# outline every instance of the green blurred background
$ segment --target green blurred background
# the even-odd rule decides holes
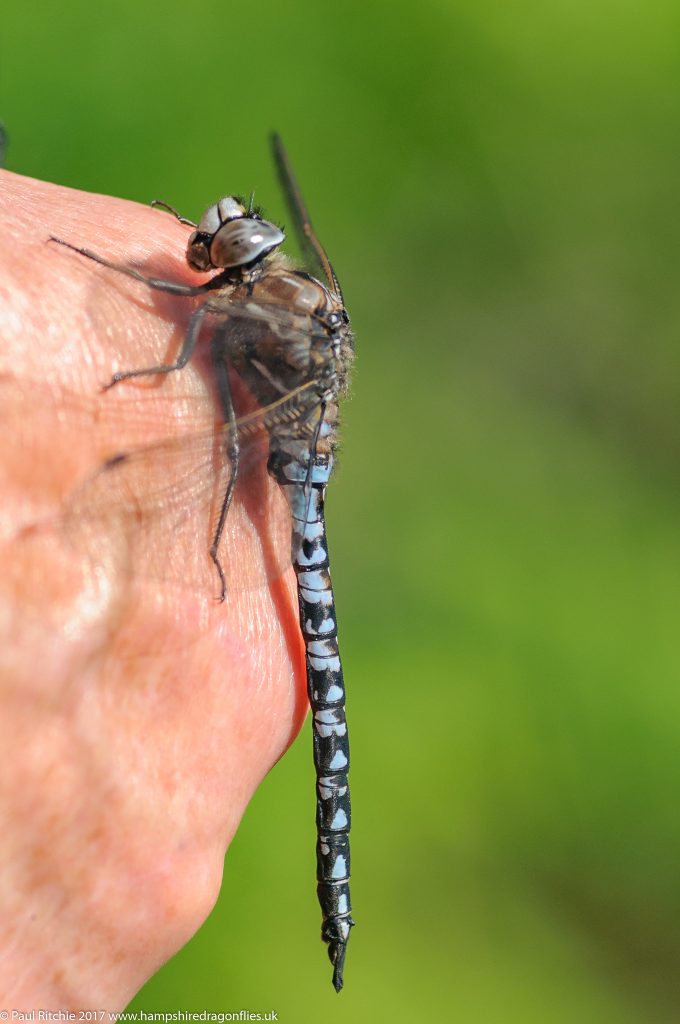
[[[353,739],[355,929],[348,957],[346,990],[336,998],[321,943],[314,890],[312,773],[309,728],[258,791],[228,856],[222,898],[203,930],[141,992],[130,1008],[151,1010],[276,1011],[286,1022],[454,1019],[469,1024],[677,1021],[680,1015],[679,602],[680,318],[680,14],[676,3],[599,0],[560,2],[336,2],[29,4],[6,0],[0,15],[0,113],[10,131],[9,169],[76,187],[146,201],[160,195],[191,216],[224,192],[252,189],[274,218],[286,219],[267,154],[266,133],[276,126],[287,142],[317,227],[339,272],[356,328],[358,356],[353,399],[346,405],[342,464],[327,503]]]

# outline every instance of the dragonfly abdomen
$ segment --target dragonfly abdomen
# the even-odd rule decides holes
[[[308,694],[312,714],[314,761],[316,773],[317,892],[322,914],[322,940],[328,944],[329,957],[334,967],[333,983],[337,991],[341,989],[346,948],[353,922],[349,887],[350,867],[349,838],[351,811],[349,784],[349,746],[345,707],[345,689],[337,636],[337,624],[330,572],[324,513],[325,486],[332,468],[332,456],[326,454],[315,457],[311,470],[291,457],[270,461],[270,466],[286,495],[293,517],[293,564],[297,579],[301,631],[305,645]]]

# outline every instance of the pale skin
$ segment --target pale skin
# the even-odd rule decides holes
[[[248,547],[248,588],[235,588],[221,605],[212,594],[120,572],[117,562],[101,566],[65,544],[58,525],[61,507],[78,483],[114,452],[215,423],[215,408],[198,360],[179,373],[150,382],[125,382],[102,394],[113,372],[174,359],[195,300],[158,294],[47,241],[52,234],[158,277],[194,284],[202,282],[182,261],[189,229],[159,211],[109,197],[81,193],[0,171],[0,494],[0,865],[0,1009],[123,1009],[147,979],[195,933],[211,909],[219,893],[225,852],[254,789],[293,740],[305,715],[304,664],[292,570],[271,581]]]

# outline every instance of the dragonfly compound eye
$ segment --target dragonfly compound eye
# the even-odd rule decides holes
[[[241,217],[227,222],[215,233],[210,246],[210,259],[212,266],[225,269],[245,265],[261,259],[282,243],[285,237],[284,233],[275,225],[263,220],[247,217]]]
[[[241,201],[237,197],[227,196],[220,200],[217,205],[217,209],[219,214],[220,222],[223,223],[233,219],[240,218],[246,216],[246,211]]]

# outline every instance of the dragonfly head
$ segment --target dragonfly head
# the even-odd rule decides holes
[[[199,272],[205,272],[210,270],[235,268],[257,263],[279,246],[285,238],[283,231],[272,223],[262,219],[257,212],[246,208],[239,198],[229,196],[210,206],[205,212],[195,232],[190,236],[187,251],[187,261],[192,269]]]

